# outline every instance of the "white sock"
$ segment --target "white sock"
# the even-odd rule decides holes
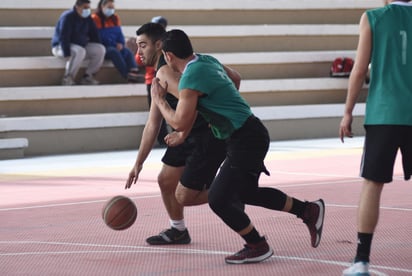
[[[170,218],[170,225],[174,228],[175,228],[180,231],[184,231],[186,228],[184,219],[180,220],[171,220]]]

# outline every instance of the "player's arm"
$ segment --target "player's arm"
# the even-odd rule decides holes
[[[162,87],[167,87],[167,92],[171,94],[177,98],[179,98],[178,86],[181,75],[181,73],[175,71],[166,65],[160,68],[157,72],[156,77],[159,78],[159,82]],[[173,132],[169,134],[165,137],[165,141],[168,146],[176,146],[184,142],[184,141],[189,134],[191,127],[187,131],[179,132]],[[193,124],[196,118],[196,116],[192,123]]]
[[[353,135],[351,127],[353,118],[352,113],[358,98],[360,94],[367,74],[370,61],[372,46],[372,36],[370,27],[368,19],[366,13],[363,13],[360,20],[360,32],[358,44],[356,57],[353,68],[350,75],[348,87],[348,91],[345,106],[344,115],[340,125],[339,134],[340,138],[343,143],[345,137],[352,137]]]
[[[240,73],[233,69],[225,65],[223,65],[224,70],[225,70],[229,77],[233,82],[235,85],[235,87],[239,90],[240,87],[241,77]]]
[[[165,99],[167,84],[165,88],[162,87],[159,82],[159,79],[155,78],[152,84],[152,98],[153,102],[157,105],[164,118],[172,128],[173,128],[177,131],[185,132],[186,131],[190,131],[197,113],[196,109],[200,93],[197,91],[189,89],[185,89],[179,92],[179,100],[175,111],[172,109]]]
[[[166,82],[168,87],[167,92],[171,94],[177,98],[179,98],[179,95],[178,86],[181,74],[172,70],[168,65],[164,65],[157,71],[156,76],[159,80],[160,83],[162,87],[166,87]]]
[[[160,111],[156,105],[152,104],[150,108],[149,115],[148,119],[143,130],[140,144],[137,157],[134,166],[130,172],[128,178],[126,182],[125,189],[131,188],[131,185],[136,183],[140,172],[143,168],[143,164],[147,158],[152,149],[159,131],[161,124],[162,119],[163,119]]]

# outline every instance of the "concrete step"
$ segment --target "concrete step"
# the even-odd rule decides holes
[[[26,137],[29,142],[29,146],[25,152],[25,156],[56,154],[78,152],[90,152],[112,150],[137,148],[139,144],[143,128],[147,118],[147,112],[133,112],[127,113],[88,114],[74,115],[39,116],[12,118],[0,118],[0,138],[7,138]]]
[[[0,160],[7,159],[21,158],[24,157],[24,151],[28,146],[28,140],[25,138],[14,138],[10,139],[0,139]]]
[[[267,128],[270,135],[271,141],[303,139],[322,138],[331,138],[336,137],[338,140],[338,130],[344,109],[344,104],[316,104],[312,105],[277,106],[257,107],[252,108],[255,115],[260,118]],[[353,114],[354,118],[352,126],[353,133],[357,136],[364,135],[364,130],[363,126],[365,110],[365,104],[360,103],[355,106]]]
[[[52,115],[73,114],[109,113],[118,112],[147,111],[148,105],[146,85],[142,84],[119,84],[117,85],[110,85],[88,86],[81,85],[75,86],[48,86],[0,88],[0,115],[10,117]]]
[[[65,64],[64,60],[51,56],[33,57],[0,57],[0,87],[31,86],[57,85],[61,84],[65,69]],[[102,84],[126,84],[127,82],[113,65],[111,61],[106,60],[101,68],[95,77]],[[75,80],[78,84],[85,71],[88,60],[83,62]],[[139,82],[144,82],[144,70],[142,70]]]
[[[267,106],[278,106],[324,104],[339,104],[344,103],[347,95],[348,79],[336,78],[309,78],[295,79],[279,79],[257,80],[246,80],[241,82],[240,91],[242,95],[252,107]],[[365,84],[359,98],[359,102],[365,102],[368,88]]]
[[[355,51],[317,51],[273,52],[228,53],[211,53],[224,64],[233,68],[241,74],[243,79],[262,79],[285,78],[298,78],[325,77],[329,76],[330,66],[335,58],[344,56],[354,58]],[[4,87],[19,86],[37,86],[60,85],[63,74],[64,74],[65,62],[61,59],[51,56],[43,56],[39,57],[0,57],[0,86]],[[97,73],[96,77],[102,84],[126,83],[110,61],[105,61],[101,70]],[[87,61],[83,63],[82,71],[84,71]],[[78,77],[82,75],[80,71]]]
[[[30,146],[24,151],[26,156],[83,152],[106,151],[129,149],[135,149],[139,145],[144,125],[147,119],[147,112],[131,112],[127,113],[93,114],[28,117],[14,118],[0,118],[0,138],[11,139],[19,137],[27,137]],[[307,139],[316,138],[336,137],[338,127],[344,108],[344,104],[327,104],[321,105],[277,106],[253,107],[253,112],[262,120],[269,130],[272,141],[277,140]],[[363,134],[362,125],[364,113],[364,104],[358,104],[354,112],[354,121],[353,130],[358,135]]]
[[[358,24],[300,24],[292,25],[288,24],[286,25],[212,25],[204,26],[199,25],[181,26],[174,25],[169,27],[182,29],[190,36],[196,52],[220,53],[235,52],[257,52],[264,51],[268,52],[281,51],[292,51],[355,50],[357,45],[358,35]],[[50,42],[54,31],[54,27],[48,26],[43,27],[0,27],[0,56],[5,57],[32,56],[47,56],[51,55],[51,49]],[[135,37],[136,25],[132,26],[124,26],[123,31],[126,37]]]
[[[79,86],[53,86],[0,88],[0,115],[8,117],[36,116],[51,115],[74,114],[109,113],[119,112],[148,111],[148,105],[146,88],[144,84],[126,84],[121,85]],[[302,78],[300,79],[277,79],[255,80],[245,80],[241,82],[240,92],[251,106],[267,106],[323,104],[344,103],[346,96],[348,79],[332,78]],[[363,102],[366,98],[367,90],[365,86],[359,100]]]
[[[241,1],[231,0],[220,1],[216,0],[185,1],[177,0],[155,0],[146,2],[131,0],[123,0],[116,3],[116,9],[123,23],[127,25],[140,25],[150,20],[153,16],[162,15],[166,17],[171,24],[190,25],[194,24],[205,25],[219,25],[226,24],[230,25],[245,24],[291,24],[295,23],[312,24],[334,24],[339,23],[354,24],[359,22],[360,15],[365,9],[378,7],[382,5],[382,1],[378,0],[320,0],[316,1],[304,0],[299,2],[284,0],[245,0]],[[64,0],[34,0],[1,0],[0,5],[0,26],[54,26],[61,12],[72,7],[72,3]],[[92,7],[95,8],[95,2]]]

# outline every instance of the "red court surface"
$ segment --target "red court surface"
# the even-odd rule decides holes
[[[162,203],[156,179],[160,166],[161,149],[155,150],[145,165],[139,181],[131,190],[124,190],[124,183],[136,156],[136,151],[32,158],[0,161],[0,275],[133,275],[150,276],[173,275],[341,275],[342,270],[349,264],[354,255],[356,246],[356,208],[362,179],[357,177],[361,154],[362,138],[342,144],[336,139],[273,143],[265,162],[272,176],[261,176],[261,186],[269,186],[278,188],[292,196],[308,200],[323,198],[326,203],[326,215],[322,242],[317,249],[311,248],[308,230],[302,222],[292,215],[247,205],[246,210],[260,233],[266,236],[275,253],[269,260],[258,264],[236,265],[225,264],[224,257],[242,248],[244,242],[224,224],[206,205],[185,208],[185,219],[193,242],[188,245],[164,246],[150,246],[144,242],[147,237],[169,227],[168,218]],[[371,260],[372,275],[412,275],[412,195],[411,182],[403,181],[401,168],[398,161],[395,171],[395,181],[384,189],[382,200],[381,217],[373,244]],[[133,198],[138,208],[138,219],[132,227],[124,231],[114,231],[105,226],[101,217],[102,206],[110,197],[121,194]]]

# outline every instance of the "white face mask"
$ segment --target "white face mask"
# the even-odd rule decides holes
[[[105,8],[103,10],[104,15],[108,17],[112,16],[115,12],[115,9]]]
[[[82,12],[81,16],[84,18],[85,18],[89,17],[91,13],[91,9],[83,9]]]

